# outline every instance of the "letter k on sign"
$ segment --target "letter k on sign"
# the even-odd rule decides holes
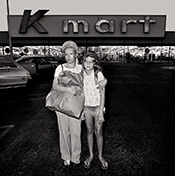
[[[48,12],[50,10],[38,10],[33,16],[29,15],[31,14],[31,10],[25,10],[23,14],[20,27],[19,32],[20,33],[24,33],[22,34],[26,33],[28,28],[32,26],[40,33],[45,34],[49,32],[40,24],[38,20],[42,18],[44,15],[44,14]]]

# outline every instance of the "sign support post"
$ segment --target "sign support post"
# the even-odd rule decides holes
[[[9,18],[10,14],[9,9],[9,0],[6,0],[7,8],[7,22],[8,28],[9,40],[10,54],[10,58],[13,59],[13,51],[12,42],[11,35],[10,22]]]

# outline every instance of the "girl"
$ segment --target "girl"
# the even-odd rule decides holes
[[[87,129],[87,134],[88,146],[90,155],[89,156],[84,162],[84,166],[85,168],[89,168],[93,159],[93,135],[95,131],[95,134],[97,139],[98,155],[100,163],[101,168],[103,169],[107,169],[108,167],[108,162],[103,158],[102,154],[103,146],[102,125],[104,118],[103,114],[105,97],[105,90],[104,88],[107,82],[107,81],[104,77],[101,70],[96,65],[97,56],[95,52],[89,52],[87,53],[86,53],[83,59],[83,64],[84,70],[83,75],[84,73],[84,86],[85,102],[85,106],[84,110],[83,115],[84,116]]]
[[[78,119],[72,118],[58,111],[56,111],[57,118],[59,130],[60,147],[61,157],[64,161],[64,162],[65,167],[70,165],[70,161],[74,163],[74,164],[78,164],[80,163],[81,143],[80,139],[81,129],[81,119]],[[60,65],[56,68],[54,76],[53,84],[53,88],[54,90],[63,91],[67,91],[74,95],[75,95],[80,91],[77,86],[65,87],[59,85],[58,82],[58,77],[59,75],[62,71],[62,69],[70,71],[77,73],[80,73],[82,70],[82,66],[78,64],[77,59],[77,44],[72,41],[68,41],[63,44],[62,49],[63,52],[65,57],[66,62],[62,66]]]

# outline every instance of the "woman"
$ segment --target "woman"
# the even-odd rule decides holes
[[[64,161],[64,166],[69,166],[71,162],[75,164],[79,164],[80,163],[81,143],[80,137],[81,133],[81,119],[79,119],[73,118],[69,116],[58,111],[55,111],[57,116],[58,125],[59,131],[60,147],[61,157]],[[62,91],[66,91],[74,95],[75,95],[80,91],[79,87],[75,86],[66,87],[58,85],[58,77],[62,70],[67,71],[65,70],[70,71],[76,73],[80,73],[82,70],[82,66],[78,64],[77,59],[77,50],[78,48],[75,42],[71,41],[68,41],[63,44],[62,49],[63,52],[65,57],[66,63],[63,64],[58,66],[55,71],[53,83],[53,86],[52,86],[54,90]]]

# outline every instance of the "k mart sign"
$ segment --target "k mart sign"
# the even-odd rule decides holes
[[[32,10],[24,10],[23,15],[11,15],[10,20],[11,36],[14,37],[115,37],[120,38],[129,37],[133,38],[138,37],[164,37],[165,32],[166,16],[164,15],[45,15],[50,10],[39,10],[32,14]]]

